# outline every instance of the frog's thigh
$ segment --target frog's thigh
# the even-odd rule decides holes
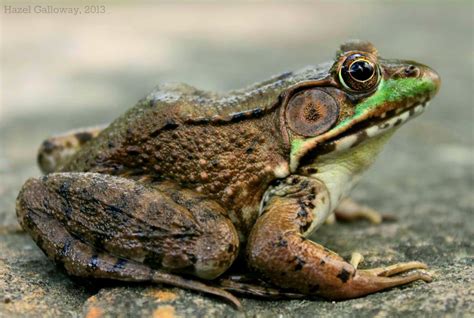
[[[358,297],[388,288],[405,284],[420,279],[427,281],[431,279],[428,275],[421,273],[414,273],[404,276],[392,276],[412,269],[427,268],[424,264],[416,262],[407,263],[380,269],[366,270],[358,270],[349,263],[345,262],[340,256],[307,239],[302,235],[306,230],[307,218],[319,203],[317,198],[324,194],[325,187],[316,180],[301,177],[295,183],[292,175],[293,181],[288,183],[287,189],[277,191],[267,199],[262,214],[257,221],[250,234],[247,249],[247,256],[250,267],[261,273],[273,283],[283,288],[289,288],[294,291],[306,294],[319,295],[329,299],[345,299]],[[316,197],[310,197],[312,189],[316,189]]]
[[[238,254],[238,236],[232,223],[224,216],[224,212],[218,204],[208,201],[191,191],[180,189],[171,183],[163,183],[153,188],[129,179],[93,173],[55,173],[36,179],[29,179],[22,188],[17,201],[17,213],[23,228],[31,234],[49,257],[64,263],[70,260],[65,255],[64,246],[56,248],[54,244],[46,248],[41,244],[41,240],[48,240],[50,233],[41,230],[45,223],[51,223],[50,232],[65,231],[78,240],[85,243],[92,249],[104,251],[110,254],[155,268],[159,268],[172,272],[188,273],[206,279],[216,278],[229,267]]]
[[[79,150],[83,145],[96,137],[105,127],[105,125],[100,126],[81,128],[66,132],[62,134],[50,137],[42,143],[38,151],[37,159],[39,167],[43,173],[49,173],[53,172]]]

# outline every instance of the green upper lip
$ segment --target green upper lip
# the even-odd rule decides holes
[[[403,109],[428,101],[433,93],[430,92],[436,92],[438,88],[434,81],[427,79],[405,78],[395,80],[391,79],[382,82],[378,90],[371,96],[356,106],[354,115],[338,124],[334,129],[336,130],[356,124],[373,116],[398,108]]]

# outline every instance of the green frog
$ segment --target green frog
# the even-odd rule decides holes
[[[18,196],[16,211],[20,223],[49,258],[62,266],[73,276],[140,282],[163,283],[222,296],[239,306],[231,291],[260,296],[321,297],[331,300],[351,299],[418,280],[431,281],[429,273],[417,270],[427,268],[425,264],[417,261],[370,269],[357,269],[360,257],[349,262],[333,252],[307,238],[334,213],[350,218],[363,208],[347,199],[350,191],[396,129],[422,112],[439,89],[440,79],[436,72],[424,65],[415,62],[381,58],[370,42],[352,41],[341,45],[333,61],[282,74],[244,89],[221,94],[200,90],[184,84],[162,85],[108,126],[80,130],[47,139],[41,146],[38,158],[44,177],[27,179]],[[257,274],[259,284],[236,276],[223,276],[233,264],[246,272]]]

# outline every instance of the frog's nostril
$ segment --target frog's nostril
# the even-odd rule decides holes
[[[404,72],[407,77],[418,76],[420,72],[419,68],[417,66],[413,65],[409,65],[409,66],[405,68]]]

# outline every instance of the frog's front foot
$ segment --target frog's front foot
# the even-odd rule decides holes
[[[334,214],[337,221],[348,222],[352,222],[360,220],[366,220],[374,224],[379,224],[385,221],[393,221],[397,218],[392,214],[388,214],[379,212],[369,207],[362,205],[350,198],[345,198],[340,202],[339,206],[335,209]]]
[[[389,266],[369,269],[362,269],[358,271],[366,274],[371,275],[382,277],[391,277],[395,275],[407,272],[411,270],[422,269],[426,269],[429,267],[421,262],[414,261],[410,262],[407,262],[394,264]],[[427,282],[432,282],[432,276],[425,272],[419,272],[413,274],[419,274],[420,278],[418,278]]]
[[[418,280],[431,281],[431,276],[425,273],[416,272],[401,276],[393,276],[414,269],[425,269],[427,265],[417,262],[402,263],[382,268],[359,270],[354,267],[361,261],[361,257],[356,258],[353,265],[347,262],[335,253],[307,239],[302,235],[308,227],[307,223],[313,221],[321,211],[318,207],[318,198],[327,197],[326,189],[319,181],[302,177],[298,182],[289,182],[286,189],[273,192],[273,196],[267,199],[262,213],[251,232],[247,249],[249,266],[261,273],[273,283],[283,288],[287,288],[293,291],[310,295],[318,295],[331,300],[337,300],[355,298],[393,287],[403,285]]]
[[[391,277],[395,275],[404,273],[412,270],[423,269],[428,269],[428,266],[421,262],[414,261],[410,262],[399,263],[388,266],[369,269],[359,269],[358,271],[361,273],[382,277]],[[351,256],[350,264],[356,269],[358,268],[359,264],[363,262],[364,258],[361,254],[357,252],[353,252]],[[423,280],[427,282],[432,282],[432,277],[428,273],[424,272],[418,272],[413,274],[419,274],[419,279]]]

